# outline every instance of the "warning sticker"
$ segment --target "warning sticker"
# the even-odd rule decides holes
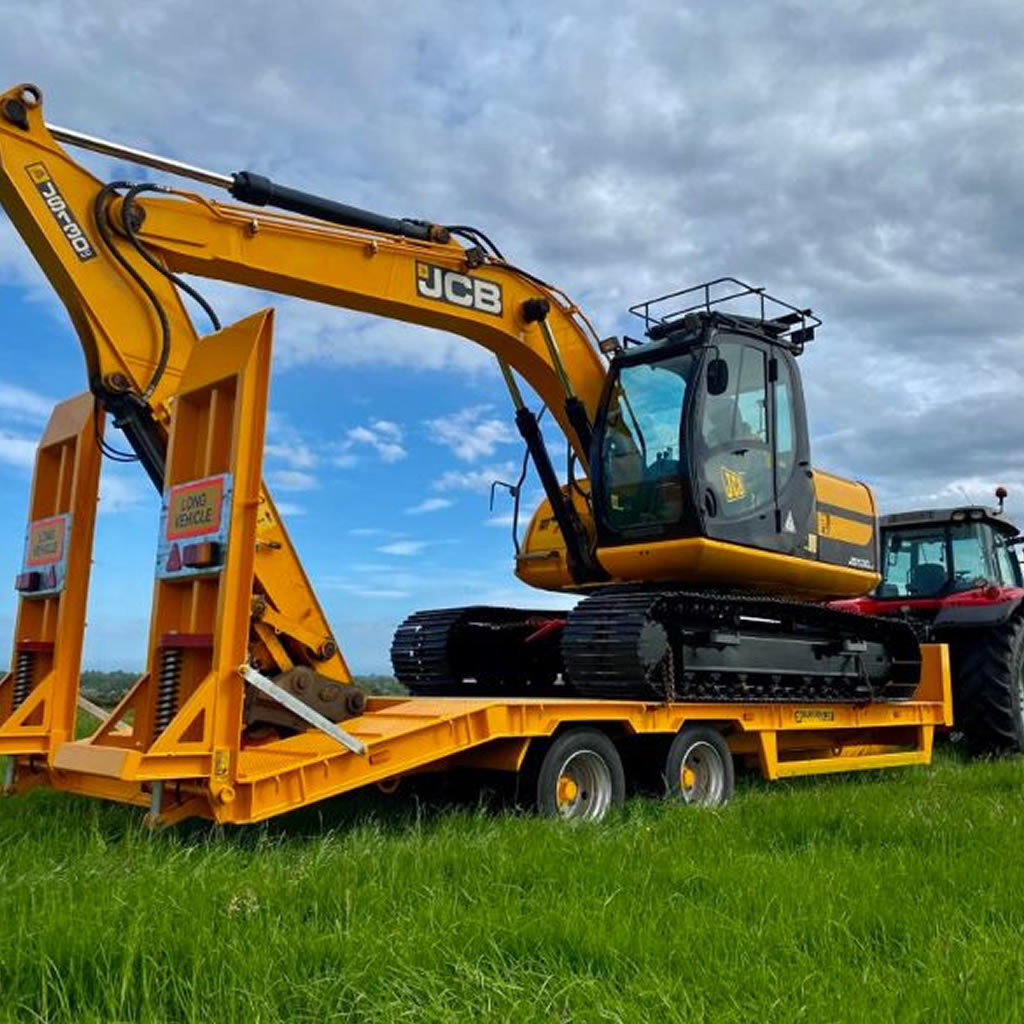
[[[219,476],[171,487],[167,503],[168,512],[165,535],[168,541],[219,532],[222,520],[225,477]]]
[[[172,485],[164,494],[157,557],[157,577],[162,578],[188,577],[218,571],[222,567],[229,525],[232,482],[230,473]]]
[[[72,518],[71,514],[64,514],[30,522],[27,527],[23,563],[23,573],[39,572],[39,585],[32,590],[35,595],[47,595],[62,591],[65,582],[67,559],[67,548]]]
[[[28,528],[25,561],[26,568],[33,568],[44,565],[52,565],[60,562],[64,556],[67,529],[70,516],[58,516],[32,522]]]

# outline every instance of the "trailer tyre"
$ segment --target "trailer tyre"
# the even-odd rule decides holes
[[[573,728],[559,735],[543,755],[537,775],[536,806],[540,815],[571,820],[601,821],[610,808],[620,806],[625,799],[625,775],[622,760],[614,744],[608,736],[598,730],[587,728]]]
[[[954,727],[962,733],[970,749],[976,753],[1019,753],[1024,751],[1024,616],[1016,615],[1002,625],[981,631],[963,644],[957,657],[954,690]]]
[[[677,733],[670,747],[665,763],[664,776],[667,795],[688,804],[703,806],[721,806],[727,803],[733,794],[735,778],[732,757],[725,740],[718,730],[704,726],[685,726]]]

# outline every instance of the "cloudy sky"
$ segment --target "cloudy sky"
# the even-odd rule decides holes
[[[479,225],[517,262],[565,288],[593,317],[601,334],[626,331],[628,304],[686,284],[730,273],[816,309],[826,324],[802,362],[816,465],[872,483],[884,509],[985,498],[997,482],[1010,486],[1012,508],[1024,509],[1021,410],[1024,400],[1024,290],[1020,285],[1024,204],[1024,7],[1018,2],[932,3],[781,2],[475,3],[236,2],[227,16],[208,3],[138,4],[38,2],[0,36],[0,61],[9,85],[32,80],[44,90],[47,120],[229,173],[244,168],[380,212]],[[410,609],[470,601],[537,601],[511,577],[507,499],[488,512],[489,481],[513,476],[519,459],[507,398],[491,358],[462,339],[218,285],[206,289],[229,319],[273,301],[279,310],[266,472],[354,669],[383,670],[391,629]],[[17,573],[34,444],[52,402],[86,387],[77,338],[17,235],[0,213],[0,533],[0,582]],[[158,506],[140,471],[105,469],[85,665],[137,669],[143,660]],[[0,588],[0,650],[9,644],[15,600]],[[104,177],[131,175],[131,168],[91,157],[84,161]]]

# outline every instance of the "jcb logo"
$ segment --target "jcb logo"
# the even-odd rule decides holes
[[[742,473],[731,470],[725,467],[721,467],[721,473],[726,500],[731,502],[743,499],[746,495],[745,481]]]
[[[501,285],[486,279],[467,275],[426,263],[417,263],[417,293],[424,298],[446,302],[458,306],[500,316],[503,310]]]
[[[95,257],[95,252],[89,240],[73,215],[69,207],[43,163],[34,163],[25,168],[41,196],[79,259],[85,261]]]

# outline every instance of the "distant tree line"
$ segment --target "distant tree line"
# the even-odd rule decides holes
[[[86,670],[81,673],[81,691],[86,698],[103,707],[113,708],[127,692],[137,679],[139,674],[123,671],[108,671]],[[356,675],[355,682],[369,693],[384,695],[402,695],[408,691],[392,677],[382,674]]]

